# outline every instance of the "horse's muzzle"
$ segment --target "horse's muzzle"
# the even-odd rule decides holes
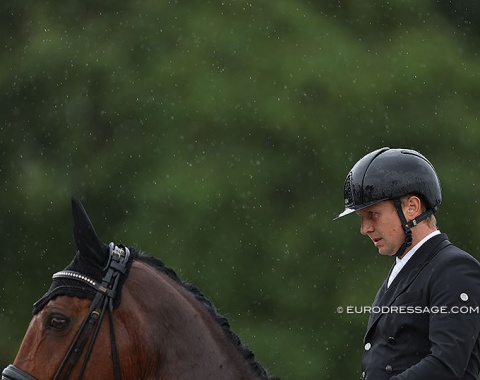
[[[13,365],[10,365],[4,369],[2,373],[2,380],[38,380],[27,373]]]

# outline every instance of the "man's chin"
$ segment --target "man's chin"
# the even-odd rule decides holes
[[[383,250],[380,248],[379,247],[378,251],[380,255],[385,256],[391,256],[389,257],[395,256],[396,252],[393,252],[389,250]]]

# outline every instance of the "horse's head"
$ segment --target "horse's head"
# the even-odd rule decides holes
[[[75,241],[78,250],[72,262],[63,270],[53,275],[53,282],[47,293],[34,304],[33,316],[14,362],[3,371],[1,380],[36,380],[82,378],[107,380],[112,379],[269,379],[265,371],[254,359],[253,355],[230,329],[227,321],[218,315],[212,304],[192,285],[181,282],[173,271],[165,267],[159,260],[138,254],[135,250],[113,244],[107,245],[100,241],[81,203],[74,199],[72,203]]]
[[[120,374],[120,367],[114,339],[105,328],[101,328],[105,319],[112,321],[112,310],[120,304],[121,289],[132,261],[128,248],[119,247],[114,244],[106,245],[99,240],[82,204],[77,199],[72,199],[72,208],[74,224],[73,232],[78,251],[73,260],[64,270],[54,274],[52,285],[46,294],[34,304],[34,314],[14,363],[5,369],[1,379],[54,379],[67,378],[71,375],[80,378],[84,373],[87,378],[109,378],[112,374],[106,372],[105,367],[96,367],[94,375],[88,376],[87,364],[91,357],[106,363],[113,358],[113,369]]]

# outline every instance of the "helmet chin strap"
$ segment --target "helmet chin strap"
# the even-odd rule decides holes
[[[401,221],[402,227],[406,236],[404,241],[402,245],[396,253],[395,256],[401,258],[405,252],[406,248],[412,245],[412,233],[411,228],[415,227],[419,223],[430,216],[434,214],[437,210],[436,206],[432,209],[427,210],[412,220],[408,222],[407,221],[403,212],[400,199],[394,199],[394,204],[396,208],[399,217]]]

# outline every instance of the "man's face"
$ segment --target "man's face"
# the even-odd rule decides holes
[[[381,255],[390,256],[394,256],[405,240],[405,235],[401,225],[400,219],[395,208],[393,201],[388,200],[380,202],[357,212],[361,219],[361,226],[360,231],[362,235],[367,235],[371,240]]]

